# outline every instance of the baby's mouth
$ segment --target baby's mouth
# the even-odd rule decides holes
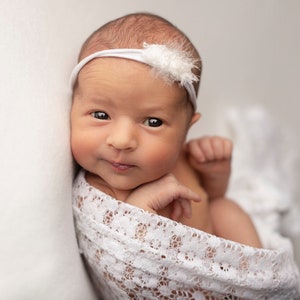
[[[124,164],[115,162],[111,162],[111,164],[114,170],[119,171],[119,172],[126,171],[133,168],[135,166],[128,164]]]

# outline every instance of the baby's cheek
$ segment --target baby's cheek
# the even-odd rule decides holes
[[[72,153],[73,157],[75,160],[75,162],[76,160],[79,164],[80,162],[81,159],[80,159],[82,156],[82,152],[79,150],[78,149],[75,145],[74,147],[74,143],[73,146],[71,148]]]
[[[72,154],[75,160],[79,163],[83,160],[86,156],[88,152],[88,150],[86,147],[86,145],[82,140],[75,137],[72,137],[71,140],[71,148]]]
[[[162,173],[167,173],[171,171],[174,167],[178,159],[178,152],[173,149],[163,149],[163,151],[160,147],[160,149],[156,149],[151,152],[151,157],[149,160],[150,163],[158,169],[162,170],[164,172]]]

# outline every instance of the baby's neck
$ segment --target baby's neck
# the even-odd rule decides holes
[[[85,178],[86,180],[90,185],[103,192],[120,201],[125,201],[129,195],[132,191],[133,190],[117,190],[113,189],[100,177],[94,174],[87,171],[86,170]]]

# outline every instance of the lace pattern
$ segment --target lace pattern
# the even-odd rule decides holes
[[[292,248],[289,240],[276,236],[280,248],[275,250],[257,249],[226,240],[189,227],[160,216],[146,212],[138,208],[116,200],[90,186],[85,180],[82,170],[73,184],[73,208],[76,228],[80,250],[86,262],[90,274],[101,299],[227,299],[299,299],[299,274],[293,258]]]

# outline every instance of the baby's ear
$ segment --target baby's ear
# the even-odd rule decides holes
[[[190,127],[194,124],[201,118],[201,114],[197,112],[195,113],[194,114],[191,119],[189,126]]]

